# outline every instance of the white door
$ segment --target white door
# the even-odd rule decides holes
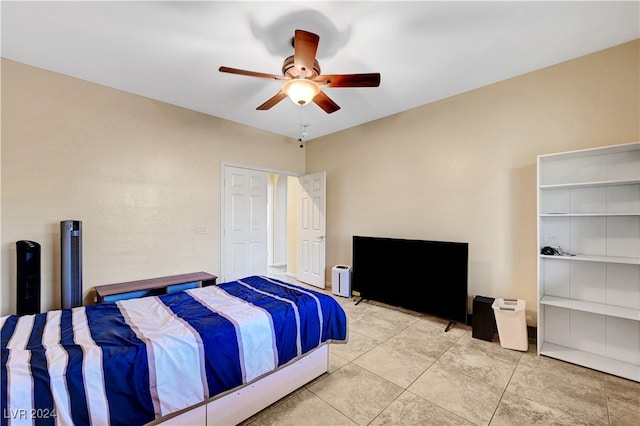
[[[265,275],[267,268],[267,173],[260,171],[229,166],[224,166],[224,229],[222,253],[223,262],[222,275],[222,281],[231,281],[251,275]]]
[[[299,211],[298,232],[298,280],[325,289],[325,250],[326,208],[325,204],[326,192],[326,171],[299,177],[300,186],[298,206]]]

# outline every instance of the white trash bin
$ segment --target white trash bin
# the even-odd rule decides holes
[[[528,339],[525,312],[525,301],[520,299],[501,299],[495,299],[492,305],[497,326],[500,343],[502,347],[522,351],[528,351]]]

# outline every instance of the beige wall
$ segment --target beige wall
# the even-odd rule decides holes
[[[327,280],[334,264],[351,262],[351,236],[357,234],[470,242],[469,295],[526,298],[530,324],[535,324],[536,282],[536,155],[640,140],[639,41],[623,45],[312,141],[301,151],[296,141],[187,110],[8,61],[2,60],[2,235],[0,316],[15,311],[15,242],[26,238],[43,244],[43,309],[59,308],[59,221],[69,219],[83,220],[85,297],[89,298],[93,285],[200,270],[216,273],[220,271],[220,162],[224,161],[295,172],[327,171]],[[288,246],[289,268],[295,263],[296,250]],[[208,234],[195,234],[195,226],[207,226]]]
[[[61,220],[75,219],[83,222],[83,266],[85,301],[92,300],[91,288],[95,285],[203,270],[216,274],[220,271],[220,181],[222,161],[300,173],[304,172],[305,158],[296,141],[252,128],[2,59],[2,278],[0,315],[15,312],[16,262],[15,241],[32,239],[42,245],[42,310],[60,307],[59,229]],[[207,234],[195,233],[196,225],[207,227]]]
[[[418,108],[307,143],[307,173],[325,170],[327,175],[327,267],[340,263],[351,263],[351,235],[365,235],[469,242],[469,295],[522,298],[527,301],[528,323],[535,326],[536,296],[536,155],[575,149],[640,141],[639,41],[623,45]],[[380,265],[381,273],[392,277],[392,265]]]

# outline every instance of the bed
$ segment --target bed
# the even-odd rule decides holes
[[[252,276],[240,280],[163,295],[105,303],[32,315],[0,317],[2,360],[0,374],[1,387],[2,425],[43,424],[109,425],[179,424],[229,424],[241,421],[327,370],[328,355],[327,342],[347,342],[347,317],[337,301],[327,294],[266,277]]]

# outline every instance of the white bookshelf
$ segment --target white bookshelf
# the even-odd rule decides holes
[[[640,142],[628,144],[538,156],[538,353],[640,382]],[[565,255],[543,255],[539,252],[545,245],[560,249]]]

